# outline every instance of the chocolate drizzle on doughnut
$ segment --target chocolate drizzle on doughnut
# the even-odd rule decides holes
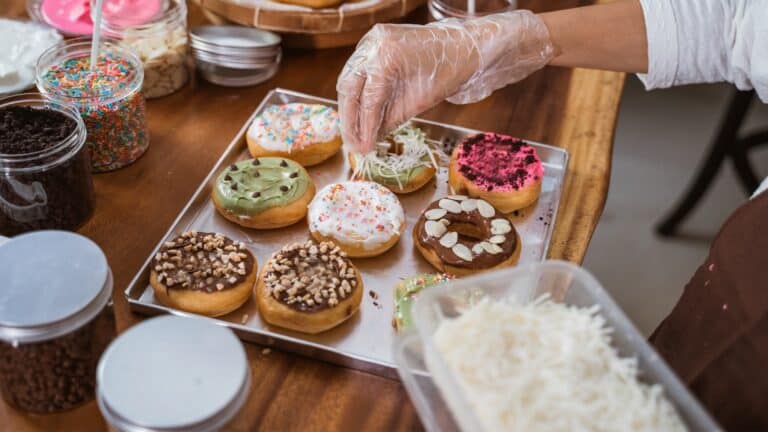
[[[507,190],[520,190],[530,177],[534,176],[538,179],[527,167],[532,164],[541,163],[533,148],[527,143],[520,139],[504,135],[489,133],[482,133],[468,137],[460,143],[458,158],[458,171],[469,180],[479,185],[488,191],[493,191],[498,189]]]
[[[156,274],[158,281],[170,289],[184,289],[211,293],[231,288],[243,282],[254,269],[254,257],[242,242],[236,242],[221,234],[207,233],[190,231],[164,243],[152,261],[152,268]]]
[[[431,203],[422,214],[416,225],[416,239],[422,246],[435,252],[443,263],[456,267],[475,269],[484,269],[494,267],[509,258],[514,252],[517,246],[517,238],[515,228],[505,216],[485,201],[461,196],[450,196]]]
[[[264,269],[264,283],[268,294],[290,308],[304,312],[314,312],[334,307],[350,296],[357,287],[357,272],[344,252],[337,246],[330,242],[317,243],[311,240],[303,243],[294,243],[273,254]]]

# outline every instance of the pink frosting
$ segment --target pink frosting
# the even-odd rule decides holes
[[[91,35],[93,26],[90,15],[90,0],[43,0],[40,8],[44,19],[50,25],[68,35]],[[162,0],[104,0],[103,11],[105,17],[113,21],[119,16],[121,25],[136,25],[145,23],[153,19],[161,9]]]
[[[489,191],[508,191],[521,189],[542,178],[544,173],[544,168],[534,148],[521,140],[510,136],[492,133],[483,133],[468,137],[459,144],[458,157],[458,168],[462,175],[484,190]]]

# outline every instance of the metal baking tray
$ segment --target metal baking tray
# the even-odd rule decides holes
[[[434,180],[417,192],[398,196],[405,210],[407,226],[397,245],[382,255],[372,258],[352,259],[362,274],[365,292],[359,312],[340,326],[318,335],[308,335],[271,326],[261,320],[255,302],[251,299],[238,310],[213,320],[233,329],[242,339],[391,378],[398,378],[392,349],[396,334],[392,324],[394,286],[402,279],[420,273],[435,271],[414,248],[411,236],[412,229],[424,208],[435,199],[450,194],[447,181],[447,168],[441,165]],[[249,157],[245,135],[250,122],[270,105],[295,102],[314,103],[336,106],[334,101],[282,89],[274,89],[265,97],[228,147],[222,156],[145,262],[126,290],[125,295],[133,311],[147,314],[170,313],[184,315],[188,313],[166,307],[157,302],[149,285],[150,262],[162,243],[187,230],[218,232],[245,243],[257,258],[259,266],[263,265],[272,253],[288,243],[309,239],[307,224],[303,221],[289,227],[272,230],[254,230],[229,222],[217,213],[209,197],[218,172],[236,161]],[[565,150],[547,145],[530,142],[536,149],[545,166],[541,195],[537,204],[509,215],[522,239],[521,263],[541,261],[546,257],[560,200],[562,186],[569,156]],[[425,131],[432,146],[447,153],[462,139],[479,131],[415,118],[414,125]],[[308,170],[318,189],[332,182],[347,180],[351,172],[343,150],[329,160]]]

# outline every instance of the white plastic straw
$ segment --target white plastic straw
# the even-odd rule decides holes
[[[92,73],[95,69],[99,50],[101,31],[102,12],[102,8],[103,0],[95,0],[95,15],[93,20],[92,45],[90,60],[90,66],[89,68]]]
[[[476,10],[475,1],[476,0],[467,0],[467,9],[468,15],[474,15]]]

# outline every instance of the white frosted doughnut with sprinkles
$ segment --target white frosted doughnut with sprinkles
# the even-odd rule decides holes
[[[330,107],[317,104],[290,103],[281,105],[273,105],[265,108],[261,114],[254,119],[247,132],[246,136],[250,153],[254,158],[272,156],[289,158],[305,166],[315,165],[334,155],[341,148],[341,140],[339,126],[339,117],[337,111]]]
[[[309,205],[308,214],[308,223],[311,234],[317,241],[333,241],[351,257],[366,257],[375,256],[385,252],[397,243],[405,227],[404,211],[396,195],[385,187],[373,182],[363,181],[350,181],[339,183],[329,184],[319,191]]]

